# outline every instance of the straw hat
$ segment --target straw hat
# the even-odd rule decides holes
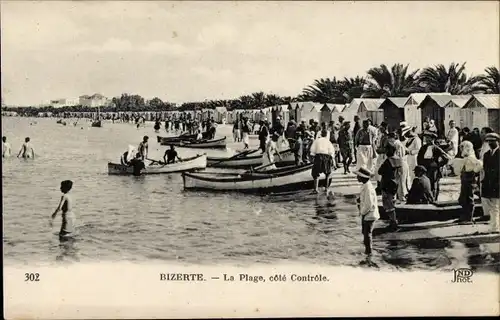
[[[405,134],[412,129],[410,126],[408,126],[407,122],[403,121],[404,122],[400,122],[400,125],[401,131],[403,135]]]
[[[369,179],[373,175],[371,171],[366,168],[362,167],[357,170],[353,172],[358,176]]]
[[[500,135],[496,133],[487,133],[485,137],[485,141],[500,141]]]

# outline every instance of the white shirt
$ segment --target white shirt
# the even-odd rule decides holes
[[[310,153],[312,155],[321,154],[334,155],[335,151],[333,146],[331,142],[325,137],[320,137],[322,138],[315,139],[312,144],[311,146]]]
[[[479,158],[482,160],[484,156],[485,153],[491,149],[489,146],[490,145],[486,142],[484,142],[480,150]]]
[[[378,208],[378,204],[377,197],[375,189],[370,181],[368,181],[361,186],[360,195],[359,211],[361,216],[363,217],[363,220],[370,221],[379,220],[380,216]]]
[[[428,145],[425,153],[424,154],[424,159],[432,159],[433,157],[433,147],[430,145]]]
[[[447,136],[447,141],[448,139],[451,143],[454,151],[455,156],[458,152],[459,138],[459,133],[457,129],[456,128],[452,128],[448,131]]]
[[[198,133],[196,139],[197,140],[202,140],[203,138],[202,134],[200,133]]]
[[[2,153],[3,157],[9,157],[11,154],[11,147],[9,143],[8,142],[4,142],[2,146],[3,147],[2,149]]]

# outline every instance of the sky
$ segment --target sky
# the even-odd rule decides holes
[[[499,66],[499,3],[494,1],[484,2],[205,2],[147,2],[1,1],[1,60],[2,100],[8,105],[36,105],[60,98],[75,98],[84,94],[100,93],[108,97],[118,96],[124,93],[139,94],[148,99],[158,97],[166,101],[178,103],[211,99],[229,99],[259,91],[286,96],[296,96],[317,78],[365,76],[367,70],[379,64],[409,63],[412,70],[439,64],[448,65],[452,62],[467,62],[467,73],[481,74],[487,66]]]

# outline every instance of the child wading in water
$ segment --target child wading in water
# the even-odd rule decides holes
[[[73,235],[75,224],[75,216],[72,210],[72,201],[68,193],[72,188],[73,182],[70,180],[61,181],[61,185],[60,189],[63,194],[59,204],[55,211],[51,216],[50,225],[52,226],[54,220],[57,214],[61,209],[62,213],[62,222],[61,229],[59,233],[59,238],[62,239],[70,237]]]
[[[375,221],[380,218],[377,201],[377,197],[375,189],[370,181],[372,174],[368,169],[362,167],[354,172],[357,176],[358,181],[362,184],[359,198],[357,199],[359,212],[361,216],[362,233],[364,238],[365,254],[370,258],[372,254],[372,234]]]

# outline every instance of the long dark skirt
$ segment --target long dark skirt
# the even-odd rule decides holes
[[[461,172],[461,186],[459,198],[458,200],[460,205],[462,206],[462,220],[466,220],[470,221],[472,219],[474,210],[474,190],[476,175],[474,172]]]

